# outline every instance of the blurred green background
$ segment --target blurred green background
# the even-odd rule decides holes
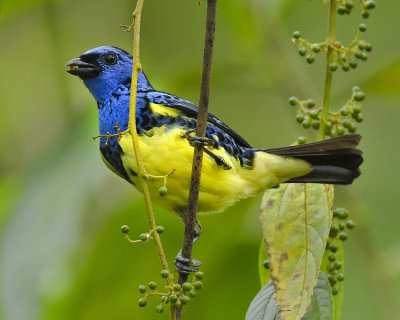
[[[65,72],[65,63],[90,48],[102,45],[114,45],[131,51],[132,35],[121,30],[119,24],[130,24],[135,1],[77,0],[73,1],[3,0],[1,4],[0,33],[0,62],[1,70],[0,103],[1,152],[0,163],[0,318],[8,320],[53,319],[168,319],[168,314],[156,315],[154,298],[147,308],[137,308],[138,285],[154,280],[161,283],[160,268],[153,244],[130,246],[119,231],[122,224],[129,224],[134,236],[148,229],[141,195],[125,182],[111,173],[103,164],[98,152],[98,142],[90,138],[98,133],[96,103],[81,82]],[[334,79],[334,106],[341,106],[350,96],[352,86],[358,84],[367,94],[363,112],[366,120],[359,126],[365,158],[362,176],[350,187],[336,189],[336,205],[348,207],[358,225],[345,244],[346,274],[343,319],[398,319],[400,312],[400,196],[399,132],[400,106],[400,44],[398,40],[400,1],[381,0],[367,21],[368,29],[364,37],[375,46],[368,60],[350,73],[336,72]],[[322,1],[276,0],[232,0],[219,2],[210,110],[228,123],[256,147],[272,147],[290,144],[301,134],[314,138],[294,121],[295,111],[287,102],[289,96],[295,95],[302,99],[312,98],[320,104],[323,88],[324,66],[322,56],[311,67],[299,56],[290,40],[293,31],[299,29],[305,37],[314,42],[323,41],[326,33],[328,7]],[[259,289],[257,260],[261,234],[258,222],[259,197],[238,204],[221,214],[201,217],[203,235],[194,248],[194,256],[203,262],[205,286],[196,299],[185,308],[184,319],[244,319],[248,305]],[[142,26],[141,53],[143,67],[154,87],[198,102],[206,6],[199,6],[196,0],[149,0],[145,2]],[[183,225],[175,216],[156,207],[158,223],[167,229],[161,237],[171,264],[182,243]],[[356,8],[350,17],[338,17],[339,39],[347,41],[352,39],[359,23],[364,22]]]

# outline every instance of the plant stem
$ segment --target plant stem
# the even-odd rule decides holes
[[[326,68],[325,83],[323,103],[321,117],[320,127],[319,129],[318,140],[324,140],[325,136],[325,125],[328,117],[331,100],[331,96],[332,78],[333,73],[330,69],[330,65],[333,61],[334,55],[334,51],[333,47],[336,35],[336,12],[337,0],[330,0],[329,23],[327,43],[328,43],[328,47],[326,63]]]
[[[138,74],[142,69],[140,62],[139,46],[140,38],[140,33],[141,17],[144,0],[138,0],[136,6],[135,10],[133,13],[133,30],[134,34],[133,49],[133,64],[130,99],[129,120],[129,131],[131,136],[139,173],[139,178],[145,202],[148,219],[151,231],[163,270],[169,270],[168,265],[159,235],[156,231],[156,225],[154,213],[152,207],[148,186],[145,178],[147,174],[144,165],[139,146],[136,123],[136,114],[137,86]],[[176,311],[174,306],[170,303],[171,319],[176,320]],[[167,283],[171,290],[173,283],[172,275],[166,279]]]
[[[215,30],[216,18],[216,10],[217,0],[207,0],[207,12],[206,29],[203,64],[202,77],[199,104],[199,109],[197,118],[196,133],[197,137],[205,137],[206,131],[208,112],[208,107],[210,87],[212,62]],[[190,191],[188,205],[188,211],[185,217],[185,231],[182,252],[182,256],[190,260],[191,256],[192,246],[195,235],[194,229],[195,229],[201,173],[203,154],[203,145],[199,145],[194,148]],[[179,278],[179,283],[182,284],[187,280],[188,275],[184,273],[180,273]],[[177,315],[177,319],[181,319],[181,315],[182,309],[178,309]]]

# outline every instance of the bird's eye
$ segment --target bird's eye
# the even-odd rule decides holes
[[[112,65],[116,64],[118,59],[116,55],[113,53],[106,53],[108,54],[104,54],[101,58],[104,63],[108,65]]]

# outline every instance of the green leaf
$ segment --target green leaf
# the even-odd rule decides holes
[[[310,304],[302,320],[333,320],[333,300],[330,285],[324,272],[320,272],[318,276],[316,287],[314,289]],[[271,280],[269,283],[262,288],[253,300],[250,305],[246,316],[246,320],[281,320],[280,314],[274,300],[275,289]]]
[[[301,319],[305,313],[310,302],[313,290],[316,284],[332,218],[333,187],[329,185],[309,184],[287,184],[275,189],[267,190],[264,195],[260,215],[264,238],[266,238],[271,277],[276,289],[275,299],[282,319],[287,320]]]
[[[259,260],[258,264],[261,287],[263,287],[269,282],[271,278],[269,269],[265,269],[264,263],[268,258],[266,247],[266,244],[264,239],[263,238],[260,245],[259,254]]]

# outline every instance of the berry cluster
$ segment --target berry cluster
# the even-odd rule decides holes
[[[129,236],[128,234],[130,230],[130,228],[128,225],[125,225],[121,226],[121,231],[124,235],[125,233],[125,238],[131,243],[137,243],[141,242],[144,243],[149,241],[152,237],[153,232],[157,232],[159,234],[163,233],[165,230],[166,229],[162,226],[157,226],[155,230],[151,230],[150,232],[146,233],[141,233],[138,240],[132,240]]]
[[[339,5],[337,10],[338,14],[343,15],[347,14],[347,15],[351,13],[352,9],[354,8],[354,4],[352,0],[338,0]],[[369,10],[375,9],[376,5],[374,0],[360,0],[360,2],[362,9],[362,17],[367,18],[369,17]]]
[[[355,86],[352,90],[352,95],[350,100],[336,112],[330,111],[327,119],[321,119],[321,108],[316,108],[314,101],[310,99],[302,101],[295,97],[291,97],[288,104],[299,107],[296,116],[296,121],[302,125],[305,129],[312,128],[318,131],[321,121],[325,121],[325,134],[331,137],[335,137],[343,135],[347,133],[353,133],[357,131],[356,123],[359,123],[363,121],[363,116],[361,112],[362,108],[360,103],[365,99],[365,93],[361,91],[359,87]],[[297,144],[301,144],[306,143],[306,138],[302,136],[298,138]]]
[[[312,43],[302,37],[301,33],[298,31],[294,31],[292,41],[298,45],[298,52],[300,56],[305,56],[307,62],[311,64],[315,61],[315,55],[320,52],[327,53],[330,48],[333,52],[333,54],[329,68],[332,72],[336,71],[340,66],[345,73],[351,69],[355,69],[358,65],[357,60],[366,61],[368,58],[368,52],[372,52],[372,45],[364,40],[360,40],[361,34],[367,30],[367,26],[364,24],[360,24],[355,38],[346,48],[340,41],[330,42],[326,41],[321,43]]]
[[[355,224],[353,220],[348,219],[349,213],[346,209],[342,208],[336,208],[333,212],[333,219],[332,224],[329,235],[329,239],[326,246],[326,250],[328,250],[331,252],[328,257],[329,263],[326,269],[329,281],[331,285],[332,289],[332,294],[337,296],[338,292],[338,287],[334,286],[339,282],[344,281],[344,274],[340,271],[342,268],[343,262],[339,260],[336,254],[338,248],[337,241],[346,241],[348,237],[346,230],[350,230],[354,228]]]
[[[143,294],[144,296],[138,300],[138,304],[141,308],[147,305],[148,298],[151,296],[160,296],[160,304],[156,306],[156,313],[163,313],[165,306],[169,303],[173,304],[177,308],[181,308],[184,304],[188,304],[191,298],[194,298],[197,294],[198,290],[202,289],[203,285],[202,278],[203,280],[204,275],[201,271],[196,272],[191,282],[185,282],[182,286],[176,282],[172,287],[168,287],[170,292],[164,293],[158,291],[157,283],[153,281],[148,284],[149,293],[146,286],[142,285],[139,286],[139,292]],[[168,270],[161,270],[161,277],[165,279],[170,276]]]

